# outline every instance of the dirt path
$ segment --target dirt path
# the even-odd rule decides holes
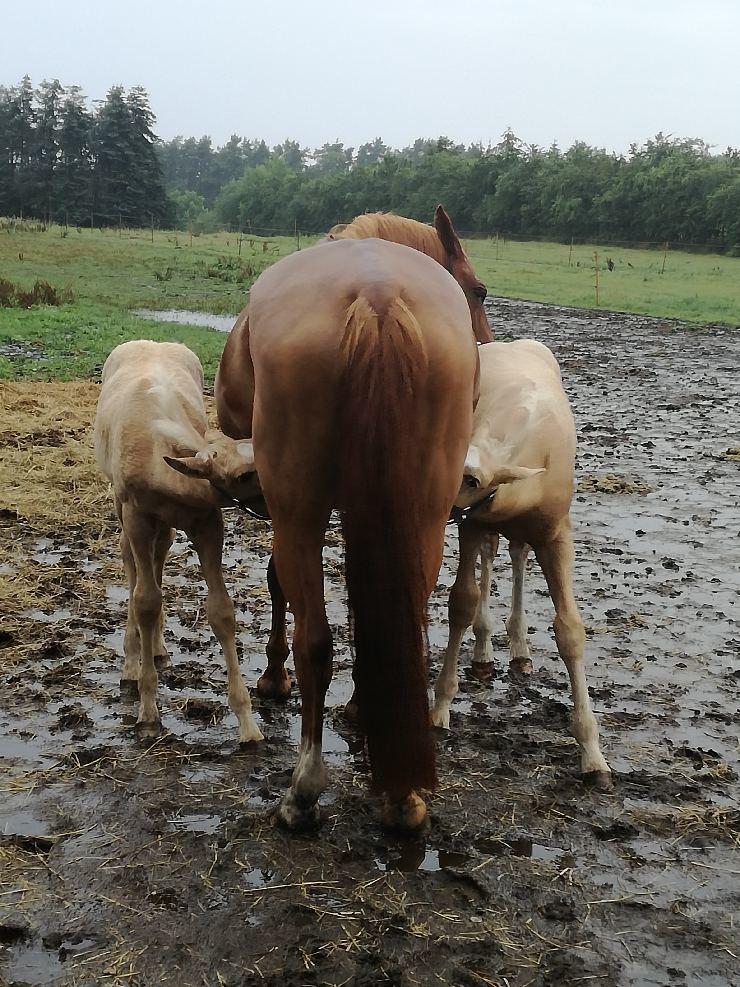
[[[322,800],[325,821],[319,836],[289,836],[271,826],[269,811],[290,779],[299,727],[298,696],[284,706],[256,703],[266,743],[244,751],[236,743],[236,722],[225,703],[225,671],[204,619],[202,586],[188,545],[178,540],[168,570],[170,668],[162,674],[161,704],[169,733],[147,750],[133,738],[134,704],[117,689],[125,604],[113,523],[72,516],[61,529],[0,510],[0,577],[26,579],[28,612],[8,613],[0,637],[0,982],[42,984],[480,985],[600,984],[723,987],[740,984],[740,829],[738,741],[740,676],[739,330],[687,328],[641,317],[576,312],[496,299],[491,312],[500,338],[535,336],[555,349],[574,408],[580,438],[576,587],[588,629],[589,682],[618,786],[611,797],[583,790],[568,725],[569,693],[549,629],[550,607],[540,572],[531,565],[527,598],[535,674],[527,684],[508,680],[503,633],[496,638],[502,673],[489,688],[464,679],[449,733],[438,735],[441,789],[430,801],[434,825],[424,841],[390,841],[378,828],[362,745],[338,714],[350,690],[339,540],[330,534],[327,571],[337,656],[326,741],[332,784]],[[269,610],[264,578],[270,537],[259,525],[231,520],[227,571],[237,599],[245,669],[252,685],[262,665]],[[435,671],[445,639],[446,590],[452,579],[455,553],[452,533],[431,611],[432,661]],[[67,440],[25,428],[34,463]],[[510,586],[504,552],[496,564],[502,629]]]

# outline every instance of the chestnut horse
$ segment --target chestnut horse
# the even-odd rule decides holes
[[[332,637],[326,615],[322,550],[331,510],[339,509],[346,543],[346,575],[355,652],[355,679],[375,788],[386,794],[384,823],[407,831],[421,827],[427,810],[416,790],[434,788],[436,778],[427,693],[424,623],[427,601],[441,565],[446,521],[458,491],[472,426],[478,359],[465,296],[448,272],[418,251],[378,239],[344,239],[321,244],[283,259],[263,273],[250,291],[249,350],[241,355],[227,345],[218,377],[254,393],[253,432],[256,467],[274,527],[273,569],[295,618],[293,650],[302,703],[301,747],[291,786],[278,809],[278,819],[292,830],[316,823],[318,798],[327,783],[321,748],[325,696],[332,674]]]
[[[451,273],[463,290],[467,301],[474,335],[478,343],[490,342],[493,337],[487,321],[483,303],[487,294],[485,286],[477,276],[465,254],[449,217],[442,205],[437,205],[433,226],[392,214],[372,213],[358,216],[351,223],[333,228],[327,236],[329,240],[376,238],[405,245],[429,256]],[[215,383],[215,394],[220,426],[226,434],[234,438],[251,438],[254,385],[249,343],[249,308],[245,306],[228,337]],[[291,685],[285,666],[289,651],[285,626],[285,601],[271,558],[268,568],[267,577],[272,605],[271,631],[266,648],[267,667],[257,684],[257,691],[263,698],[284,698],[289,696]],[[348,712],[356,716],[355,702],[351,701]]]
[[[334,228],[328,235],[330,239],[359,239],[373,237],[404,244],[425,253],[447,268],[463,289],[469,306],[474,334],[479,343],[490,342],[493,337],[488,323],[483,304],[487,295],[486,287],[476,274],[465,253],[448,215],[442,206],[437,205],[433,227],[418,221],[380,212],[360,215],[347,225]]]

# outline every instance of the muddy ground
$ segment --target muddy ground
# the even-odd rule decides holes
[[[509,588],[506,552],[497,561],[500,673],[489,687],[465,679],[453,708],[451,732],[437,735],[441,786],[431,800],[432,830],[416,842],[390,839],[380,831],[362,745],[338,712],[349,694],[349,658],[338,537],[329,533],[327,587],[336,635],[336,671],[330,695],[325,747],[331,772],[319,835],[290,836],[271,825],[270,812],[290,778],[299,730],[299,701],[255,704],[265,743],[241,750],[225,697],[223,664],[204,618],[204,591],[188,544],[177,541],[166,576],[171,665],[162,675],[160,698],[167,733],[148,748],[134,738],[135,705],[117,687],[126,597],[109,510],[98,525],[74,512],[58,527],[2,512],[2,574],[34,573],[33,605],[6,615],[0,638],[0,982],[20,984],[409,985],[725,985],[740,984],[740,828],[738,743],[740,674],[740,526],[738,475],[740,331],[720,327],[696,328],[641,317],[571,311],[495,299],[490,312],[500,338],[535,336],[556,350],[573,403],[580,437],[576,585],[588,631],[589,682],[617,787],[612,795],[592,793],[579,782],[577,749],[568,732],[569,693],[549,628],[552,613],[540,572],[531,562],[527,598],[535,672],[528,683],[508,679],[503,625]],[[265,578],[270,536],[261,525],[231,517],[226,564],[237,602],[244,667],[251,685],[261,669],[269,615]],[[453,529],[431,610],[431,666],[436,671],[445,639],[446,593],[453,576],[455,541]],[[37,463],[66,437],[27,430],[17,440]]]

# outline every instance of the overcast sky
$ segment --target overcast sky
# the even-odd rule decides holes
[[[94,0],[0,0],[0,84],[16,84],[25,73],[37,84],[44,78],[79,84],[90,98],[101,98],[112,84],[147,88],[161,137],[210,135],[220,145],[233,133],[277,143],[289,136],[312,148],[336,138],[353,147],[379,136],[397,148],[420,136],[445,135],[462,142],[496,143],[507,126],[528,143],[568,147],[575,139],[621,151],[658,133],[700,137],[720,149],[740,145],[740,0],[363,0]]]

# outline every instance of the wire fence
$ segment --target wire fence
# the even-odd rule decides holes
[[[87,216],[70,220],[68,216],[50,215],[44,219],[17,217],[0,217],[0,232],[48,232],[56,228],[108,232],[133,239],[149,239],[153,242],[156,233],[194,238],[222,233],[243,238],[258,237],[263,239],[273,237],[294,238],[298,250],[301,246],[301,239],[309,240],[327,235],[328,230],[305,227],[296,221],[292,227],[266,227],[254,225],[248,220],[237,226],[230,224],[217,230],[198,230],[195,224],[186,228],[177,228],[161,225],[154,215],[150,213],[150,221],[145,227],[141,223],[141,217],[91,210]],[[652,240],[622,239],[606,235],[559,237],[549,234],[526,234],[497,231],[463,230],[458,228],[457,233],[462,239],[474,241],[492,241],[503,248],[508,243],[549,243],[569,247],[597,244],[612,248],[702,252],[722,254],[737,250],[737,245],[723,241],[702,242],[666,237]],[[346,225],[344,221],[333,225],[339,226]]]

